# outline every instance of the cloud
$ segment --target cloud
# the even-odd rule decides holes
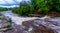
[[[4,6],[0,5],[0,7],[4,7],[8,8],[19,7],[19,5],[15,5],[9,6]]]
[[[0,4],[6,4],[6,2],[4,0],[0,0]]]
[[[15,1],[21,2],[23,0],[17,0]]]
[[[18,3],[22,1],[23,0],[0,0],[0,4],[18,4],[15,2],[19,2]]]
[[[14,6],[19,5],[20,2],[25,1],[30,1],[28,0],[0,0],[0,7],[16,7]]]
[[[21,2],[22,1],[30,1],[28,0],[0,0],[0,4],[16,4]]]
[[[25,1],[29,1],[31,0],[27,0]]]
[[[4,0],[5,2],[5,3],[9,4],[13,4],[16,3],[12,0]]]

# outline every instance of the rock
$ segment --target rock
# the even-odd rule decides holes
[[[27,27],[28,27],[28,28],[32,26],[33,22],[31,21],[27,22],[29,21],[24,21],[22,24]]]
[[[42,25],[38,25],[40,26],[34,26],[32,30],[33,33],[58,33],[55,31],[54,30]]]
[[[22,23],[22,25],[26,26],[27,31],[31,33],[58,33],[58,32],[50,27],[49,27],[49,23],[42,20],[42,21],[40,19],[30,20],[29,21],[25,21]],[[29,31],[29,28],[32,28],[32,29],[30,29],[30,31]],[[51,24],[51,23],[50,23]],[[28,28],[27,28],[28,27]]]
[[[3,33],[27,33],[27,31],[23,30],[26,28],[22,25],[18,25],[14,24],[12,25],[13,27],[13,29],[6,32]]]
[[[3,16],[0,16],[0,31],[5,31],[12,28],[11,19],[7,17]]]
[[[45,22],[48,22],[56,26],[60,26],[60,17],[53,17],[49,19],[45,19]]]

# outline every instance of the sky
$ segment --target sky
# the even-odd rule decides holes
[[[0,7],[12,7],[19,6],[19,3],[23,1],[30,1],[28,0],[0,0]]]

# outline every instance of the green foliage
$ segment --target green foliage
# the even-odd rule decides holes
[[[0,16],[2,16],[2,14],[0,12]]]
[[[33,5],[34,8],[36,5],[36,1],[38,0],[31,0],[31,4]]]
[[[0,7],[0,11],[5,11],[9,9],[7,8]]]
[[[31,14],[28,14],[29,17],[33,17],[35,15]]]
[[[32,4],[34,8],[34,10],[37,10],[34,12],[39,12],[45,14],[49,11],[51,10],[49,9],[56,8],[56,10],[60,11],[60,0],[31,0]]]
[[[60,11],[60,0],[51,0],[50,3],[51,7],[57,8],[55,9],[58,11]],[[51,3],[52,3],[52,4],[51,5]]]
[[[60,0],[55,0],[54,2],[54,6],[56,9],[56,10],[60,11]]]
[[[48,1],[42,0],[35,0],[37,1],[31,0],[31,1],[33,5],[34,7],[35,5],[34,10],[38,10],[34,12],[37,12],[44,13],[44,14],[48,12],[51,8],[49,4],[48,6]]]
[[[21,4],[19,11],[20,14],[21,12],[21,15],[26,14],[31,14],[32,13],[32,9],[30,5],[26,4]]]
[[[32,8],[32,6],[26,3],[21,3],[19,7],[16,9],[14,10],[17,10],[13,12],[20,14],[18,15],[25,15],[32,14],[33,13]]]
[[[12,10],[13,13],[18,13],[18,7],[14,7]]]
[[[31,5],[25,2],[21,2],[19,7],[18,8],[14,8],[13,11],[13,12],[18,14],[21,15],[30,15],[36,12],[44,14],[46,14],[53,8],[57,8],[54,10],[56,10],[60,11],[60,0],[31,0]]]
[[[55,6],[58,11],[60,11],[60,4],[56,5]]]

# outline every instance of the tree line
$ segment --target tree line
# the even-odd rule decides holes
[[[60,12],[60,0],[31,0],[31,2],[28,2],[28,3],[24,1],[25,2],[21,2],[19,7],[15,7],[13,10],[13,12],[18,14],[21,15],[26,15],[38,13],[41,14],[47,14],[49,11],[55,9],[53,10],[57,10],[57,12]]]

